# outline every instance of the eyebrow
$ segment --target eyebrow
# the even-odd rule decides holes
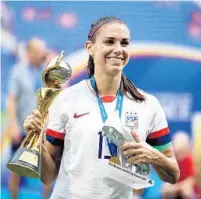
[[[115,40],[115,38],[113,37],[106,37],[103,39],[111,39]],[[126,40],[130,41],[130,39],[128,38],[124,38],[121,40]]]

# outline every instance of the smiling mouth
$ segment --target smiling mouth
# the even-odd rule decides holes
[[[109,60],[116,61],[123,61],[125,59],[123,58],[112,57],[108,57]]]

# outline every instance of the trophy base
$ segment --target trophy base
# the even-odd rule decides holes
[[[154,186],[154,181],[147,177],[132,171],[124,167],[113,162],[108,161],[104,161],[100,160],[99,162],[100,164],[100,168],[97,169],[100,171],[106,179],[107,178],[114,180],[131,188],[137,190],[147,188],[153,186]]]
[[[41,171],[40,169],[41,164],[40,155],[38,151],[32,150],[26,148],[20,147],[16,152],[13,157],[7,164],[7,168],[21,176],[24,176],[34,178],[40,178]]]

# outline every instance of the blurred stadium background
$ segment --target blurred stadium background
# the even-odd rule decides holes
[[[90,25],[100,17],[113,15],[125,20],[131,30],[132,46],[132,57],[125,71],[128,77],[133,80],[137,87],[141,88],[156,95],[160,101],[167,115],[170,129],[173,135],[179,131],[184,131],[189,135],[198,172],[196,178],[200,184],[201,160],[201,49],[201,3],[197,1],[180,2],[176,1],[126,2],[58,2],[20,1],[22,2],[11,1],[7,2],[3,1],[1,4],[1,161],[1,193],[2,199],[9,199],[8,182],[9,172],[5,166],[10,157],[10,140],[6,133],[6,101],[8,85],[8,79],[9,73],[12,67],[18,60],[23,59],[24,46],[28,40],[36,36],[41,38],[47,42],[52,56],[64,50],[65,52],[65,59],[73,67],[73,76],[70,81],[70,85],[74,84],[87,76],[85,69],[87,57],[84,47]],[[39,180],[24,178],[20,186],[20,199],[37,199],[42,198],[42,185]],[[157,177],[154,172],[150,173],[155,180],[155,187],[144,190],[142,198],[160,198],[162,183]]]

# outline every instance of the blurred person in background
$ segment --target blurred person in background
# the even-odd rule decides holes
[[[176,158],[177,159],[180,171],[180,178],[178,182],[174,185],[169,184],[165,183],[162,190],[162,194],[164,199],[197,199],[199,196],[199,192],[195,176],[196,176],[195,165],[192,150],[192,146],[190,140],[190,139],[187,133],[183,131],[177,131],[173,137],[173,144],[175,152]]]
[[[36,95],[38,89],[43,86],[42,77],[42,72],[44,68],[44,63],[46,60],[47,53],[47,49],[46,45],[44,41],[37,38],[32,38],[34,39],[29,40],[26,46],[24,57],[24,60],[22,60],[14,66],[12,68],[11,73],[9,77],[9,83],[7,103],[7,111],[9,135],[11,139],[12,147],[11,145],[12,155],[18,149],[21,143],[25,136],[25,133],[23,129],[23,122],[27,114],[36,106],[37,102],[37,93]],[[11,193],[12,199],[17,199],[18,195],[20,181],[21,177],[12,171],[9,180],[9,188]],[[44,199],[47,198],[51,188],[50,186],[44,186]]]

